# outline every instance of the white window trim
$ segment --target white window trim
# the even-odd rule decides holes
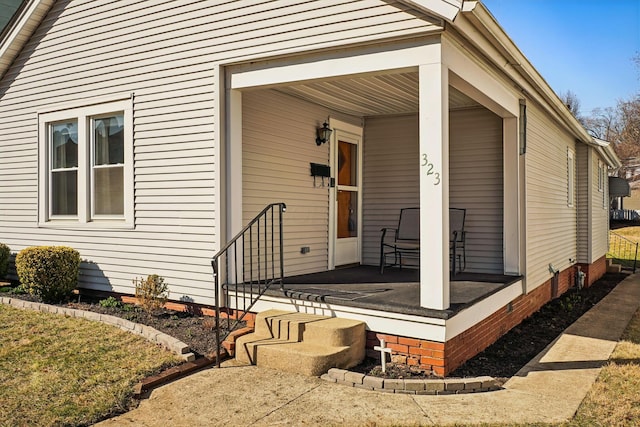
[[[38,113],[39,147],[38,223],[39,227],[63,228],[90,228],[94,229],[129,228],[134,228],[134,190],[133,151],[133,97],[95,104],[64,109],[57,107],[53,107],[46,111]],[[88,128],[90,119],[94,117],[115,112],[122,112],[125,124],[124,133],[124,216],[108,217],[98,216],[92,219],[91,192],[91,158],[90,137]],[[76,119],[78,126],[78,212],[77,217],[51,217],[49,213],[49,160],[50,156],[49,147],[48,125],[53,122]]]
[[[569,147],[567,150],[567,203],[568,207],[575,207],[575,153]]]
[[[598,190],[599,192],[603,192],[604,188],[604,165],[602,161],[598,159]]]
[[[598,191],[603,194],[601,195],[602,203],[602,208],[606,210],[608,207],[608,196],[607,198],[608,190],[607,192],[608,179],[607,168],[605,164],[602,160],[598,160]]]

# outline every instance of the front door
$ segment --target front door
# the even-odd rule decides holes
[[[347,264],[360,263],[361,259],[361,194],[362,130],[353,126],[338,122],[333,120],[335,136],[332,141],[333,173],[335,181],[334,194],[335,199],[333,211],[334,236],[334,267]]]

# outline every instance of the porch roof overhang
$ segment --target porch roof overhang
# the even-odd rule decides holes
[[[384,115],[397,115],[419,113],[419,79],[417,70],[408,72],[352,77],[343,79],[331,80],[281,86],[276,89],[280,92],[318,104],[332,110],[357,116],[366,117]],[[452,110],[480,106],[477,102],[453,87],[449,88],[449,105]]]

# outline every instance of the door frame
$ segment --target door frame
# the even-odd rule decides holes
[[[358,141],[358,169],[357,173],[358,191],[357,237],[358,241],[358,247],[357,262],[361,264],[362,258],[362,220],[363,214],[362,203],[363,181],[362,183],[363,169],[363,126],[354,125],[334,118],[329,118],[329,125],[333,132],[331,136],[329,155],[330,157],[331,179],[334,184],[330,186],[329,197],[329,203],[328,270],[334,270],[336,266],[336,259],[337,221],[336,217],[337,213],[337,166],[338,144],[339,136],[343,135]]]

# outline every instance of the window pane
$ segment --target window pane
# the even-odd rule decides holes
[[[51,203],[52,215],[77,215],[77,170],[68,170],[66,171],[60,171],[52,172],[52,186]]]
[[[122,114],[116,114],[112,116],[94,119],[94,165],[124,164],[124,120]]]
[[[357,186],[357,145],[341,141],[339,141],[338,162],[338,185]]]
[[[338,226],[337,237],[342,238],[357,237],[357,232],[358,226],[357,221],[358,215],[357,196],[358,192],[348,191],[341,191],[338,191],[337,204],[338,202],[338,213],[337,217]]]
[[[52,149],[52,169],[58,169],[78,167],[78,145],[77,122],[74,120],[67,123],[62,123],[51,125],[52,135],[51,147]]]
[[[106,168],[94,168],[94,213],[97,215],[124,215],[124,167],[108,167]]]

